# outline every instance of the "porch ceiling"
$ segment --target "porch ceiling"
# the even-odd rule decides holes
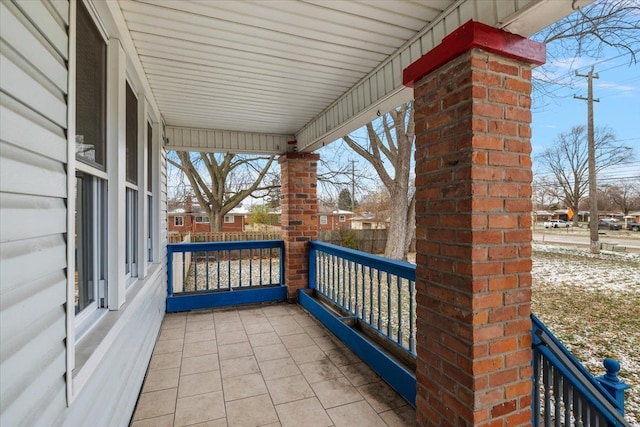
[[[281,153],[294,148],[285,141],[296,139],[298,151],[310,151],[353,130],[374,118],[377,110],[386,111],[410,99],[413,92],[402,87],[402,70],[434,47],[448,34],[470,19],[507,29],[527,36],[571,11],[571,1],[541,0],[458,0],[295,1],[287,0],[251,1],[119,0],[120,15],[127,29],[154,98],[168,128],[168,144],[171,148],[210,151],[266,152]]]

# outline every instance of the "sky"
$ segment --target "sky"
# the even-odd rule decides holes
[[[575,99],[574,95],[587,97],[587,79],[573,77],[576,69],[580,74],[588,74],[592,64],[599,78],[593,80],[593,96],[600,101],[594,103],[594,126],[606,126],[611,128],[619,142],[635,149],[636,157],[634,162],[603,173],[603,180],[615,181],[619,179],[629,179],[634,177],[640,181],[640,64],[631,64],[629,55],[622,56],[615,50],[605,51],[605,56],[598,60],[580,58],[544,64],[545,68],[561,80],[564,84],[548,85],[546,89],[551,92],[552,96],[541,96],[539,92],[533,94],[532,119],[532,155],[534,159],[534,171],[536,171],[535,157],[542,152],[547,145],[552,144],[559,133],[568,132],[574,125],[587,125],[587,101]],[[573,84],[567,85],[570,76]]]

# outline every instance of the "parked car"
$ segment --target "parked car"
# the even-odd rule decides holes
[[[631,231],[633,231],[640,232],[640,223],[636,222],[628,222],[627,225],[627,229]]]
[[[570,223],[563,220],[549,220],[551,221],[544,222],[544,228],[566,228],[570,227]]]
[[[600,220],[598,222],[598,229],[613,230],[620,230],[622,227],[622,225],[614,221]]]

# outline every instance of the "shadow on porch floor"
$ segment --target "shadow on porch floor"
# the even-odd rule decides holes
[[[415,410],[337,339],[299,305],[274,304],[239,308],[166,314],[132,421],[132,427],[151,426],[291,426],[415,426]]]

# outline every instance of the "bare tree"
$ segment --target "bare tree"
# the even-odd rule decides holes
[[[538,67],[534,75],[534,93],[538,93],[537,100],[554,96],[554,85],[572,86],[575,82],[573,71],[558,76],[552,64],[574,62],[581,57],[598,58],[602,57],[605,47],[615,48],[621,56],[629,56],[629,65],[637,63],[640,50],[640,4],[637,0],[597,0],[591,4],[579,9],[574,13],[545,28],[532,37],[545,44],[547,48],[547,66]]]
[[[346,144],[373,167],[390,196],[389,223],[387,242],[385,250],[385,257],[396,259],[405,259],[415,228],[415,195],[410,192],[411,160],[415,144],[415,128],[412,103],[407,103],[381,116],[380,121],[368,123],[365,127],[367,133],[366,144],[361,143],[351,135],[342,137]],[[379,125],[377,130],[375,124]]]
[[[247,157],[229,153],[222,154],[216,153],[175,152],[177,158],[168,157],[168,162],[180,170],[186,177],[195,196],[208,215],[212,232],[220,231],[222,226],[222,220],[229,211],[240,204],[243,200],[256,192],[270,190],[273,186],[261,184],[270,169],[274,159],[274,155],[267,157]]]
[[[581,199],[588,193],[588,165],[587,132],[585,126],[574,126],[569,132],[559,134],[554,145],[547,147],[537,158],[540,165],[553,175],[564,195],[565,202],[568,207],[572,208],[574,212],[578,212]],[[630,160],[632,156],[631,148],[616,143],[615,136],[609,128],[595,128],[595,149],[596,173],[604,169]],[[577,225],[577,214],[572,221]]]
[[[611,205],[616,208],[621,210],[625,215],[629,215],[629,212],[635,209],[640,209],[640,184],[633,181],[629,181],[616,185],[606,184],[601,190],[606,198],[605,200],[609,200]]]

